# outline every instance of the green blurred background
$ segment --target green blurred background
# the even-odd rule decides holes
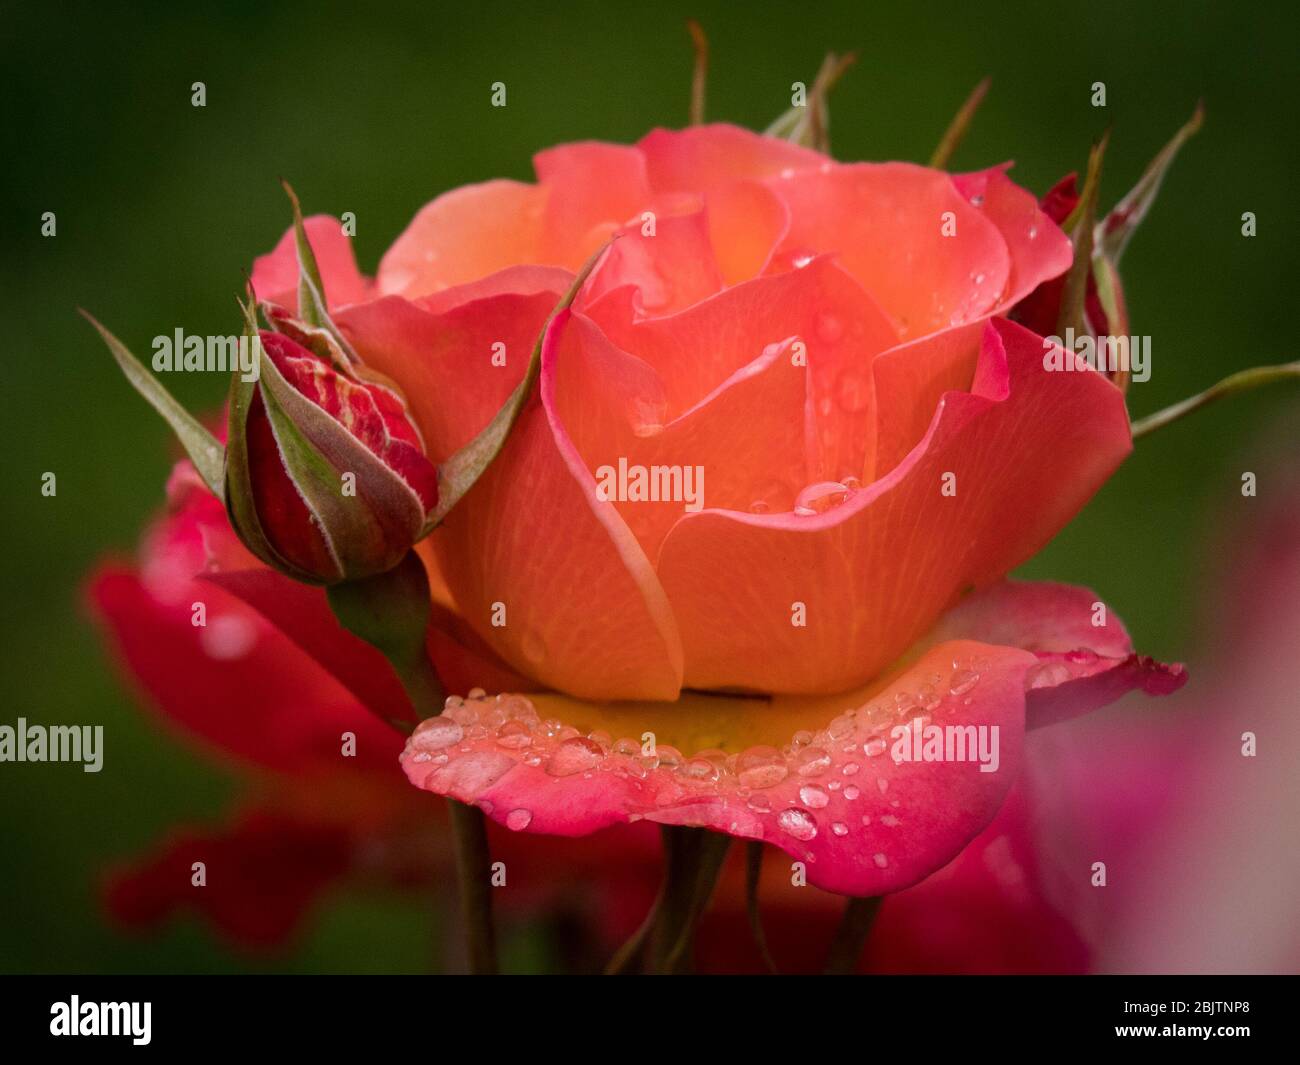
[[[1089,142],[1113,124],[1102,203],[1113,203],[1203,96],[1208,123],[1186,149],[1123,263],[1134,332],[1153,336],[1153,378],[1130,393],[1135,416],[1157,409],[1241,367],[1295,358],[1278,325],[1294,297],[1294,213],[1295,17],[1280,4],[986,3],[668,3],[313,5],[170,5],[127,16],[108,5],[22,5],[0,18],[6,152],[0,292],[6,352],[0,395],[10,442],[3,450],[3,720],[104,723],[107,771],[91,776],[71,766],[0,765],[0,971],[419,970],[428,966],[434,919],[418,900],[337,895],[293,951],[264,961],[234,952],[189,918],[144,941],[111,930],[99,911],[94,881],[107,861],[142,851],[177,821],[217,820],[233,790],[232,777],[158,731],[120,685],[80,601],[85,573],[105,552],[130,552],[144,519],[159,506],[172,452],[165,427],[131,391],[74,307],[87,306],[140,354],[157,333],[225,334],[237,329],[233,298],[253,256],[271,248],[288,220],[277,177],[291,178],[309,211],[357,213],[356,253],[368,272],[418,207],[443,189],[494,176],[529,178],[531,152],[570,138],[635,139],[652,126],[684,123],[692,62],[684,18],[698,16],[713,42],[708,116],[761,128],[788,105],[791,81],[810,81],[826,49],[859,51],[861,59],[832,97],[834,154],[843,159],[924,159],[973,83],[991,73],[994,87],[953,165],[966,170],[1014,158],[1016,179],[1037,193],[1085,161]],[[1093,585],[1123,616],[1144,652],[1195,663],[1204,646],[1197,586],[1218,531],[1241,515],[1240,472],[1266,465],[1262,429],[1298,412],[1294,388],[1232,400],[1145,441],[1112,483],[1026,572]],[[174,382],[180,399],[198,411],[220,404],[224,380],[195,374]],[[512,945],[514,968],[546,968],[546,945],[524,939]],[[509,107],[489,107],[489,85],[507,82]],[[43,471],[58,473],[57,498],[39,495]],[[39,235],[43,211],[57,212],[57,238]],[[207,83],[207,107],[190,106],[192,82]],[[1106,82],[1108,107],[1089,105],[1093,82]],[[1240,215],[1256,212],[1259,236],[1242,237]]]

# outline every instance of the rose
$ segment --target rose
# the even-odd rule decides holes
[[[900,889],[945,862],[993,816],[1018,766],[1023,726],[1093,707],[1132,687],[1170,691],[1183,675],[1136,657],[1115,617],[1084,589],[999,583],[1080,509],[1130,449],[1122,395],[1098,373],[1047,373],[1042,338],[999,317],[1072,263],[1070,241],[1000,169],[956,176],[905,164],[837,164],[817,153],[722,125],[652,133],[634,148],[590,143],[551,149],[537,157],[538,185],[496,181],[448,193],[426,207],[383,259],[373,284],[359,275],[338,224],[318,217],[307,224],[336,323],[364,361],[401,385],[433,459],[441,463],[476,436],[524,376],[527,354],[576,266],[612,234],[621,234],[574,303],[546,327],[538,390],[499,456],[423,548],[438,600],[491,671],[550,694],[454,704],[411,737],[403,764],[415,784],[483,807],[510,828],[574,835],[639,816],[772,841],[806,863],[809,882],[857,895]],[[1000,736],[998,766],[886,758],[898,727],[923,729],[927,718]],[[702,467],[707,496],[698,514],[678,500],[608,499],[597,470]],[[295,255],[288,237],[253,273],[259,297],[286,300]]]

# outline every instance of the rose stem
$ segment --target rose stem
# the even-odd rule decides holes
[[[778,974],[778,969],[768,945],[762,923],[759,901],[759,889],[764,851],[762,842],[755,840],[748,844],[746,850],[746,902],[748,919],[753,936],[765,966],[770,974]]]
[[[882,902],[882,896],[869,897],[852,897],[847,902],[841,922],[830,947],[825,968],[826,975],[846,975],[852,973],[860,957]]]
[[[1230,375],[1199,394],[1188,398],[1132,423],[1131,430],[1133,439],[1137,439],[1165,426],[1221,398],[1287,379],[1300,379],[1300,362],[1252,368]]]
[[[449,805],[456,854],[462,914],[466,929],[471,973],[475,975],[494,975],[497,971],[495,934],[493,924],[490,874],[491,861],[487,840],[485,820],[481,810],[449,798]]]

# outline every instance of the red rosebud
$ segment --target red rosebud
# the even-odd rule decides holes
[[[246,545],[265,562],[301,580],[328,585],[390,571],[426,531],[427,518],[438,501],[438,473],[424,453],[423,441],[396,387],[343,357],[329,361],[284,333],[260,330],[257,381],[234,380],[231,396],[225,494],[232,525]],[[287,318],[279,323],[309,343],[320,337]]]

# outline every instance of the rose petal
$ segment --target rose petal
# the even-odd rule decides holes
[[[559,335],[554,371],[556,411],[601,493],[598,498],[615,508],[650,560],[655,559],[667,530],[687,511],[703,506],[748,509],[765,482],[797,483],[804,472],[804,385],[806,370],[792,362],[789,343],[775,344],[694,407],[662,425],[663,387],[649,366],[611,344],[595,324],[577,314]]]
[[[575,270],[619,228],[648,206],[652,196],[646,177],[645,160],[638,148],[593,141],[560,145],[535,154],[534,165],[539,181],[548,193],[543,236],[546,257],[543,261]]]
[[[1034,659],[1019,650],[954,640],[933,648],[895,677],[840,696],[750,700],[686,693],[676,704],[581,704],[560,696],[506,697],[465,702],[422,724],[409,740],[402,761],[412,784],[484,808],[493,819],[516,829],[576,836],[622,821],[639,819],[701,827],[774,844],[806,864],[809,883],[845,894],[874,895],[908,886],[944,864],[991,820],[1017,770],[1023,729],[1024,675]],[[917,718],[954,726],[997,726],[984,734],[987,754],[997,744],[995,771],[983,771],[975,761],[894,760]],[[640,757],[640,738],[608,747],[610,735],[642,736],[647,730],[655,734],[655,758]],[[962,677],[978,666],[978,681],[950,695],[951,677]],[[695,752],[703,745],[714,751],[683,759],[678,751]],[[606,734],[583,735],[592,724]]]
[[[224,753],[281,772],[298,772],[309,766],[337,762],[343,732],[358,734],[358,759],[379,767],[401,747],[398,735],[381,724],[344,686],[250,608],[214,585],[195,581],[185,598],[170,603],[153,596],[134,571],[104,566],[94,575],[90,589],[91,600],[131,678],[170,721]],[[206,604],[206,626],[193,625],[193,602]]]
[[[110,872],[105,885],[104,901],[112,918],[131,928],[154,926],[184,907],[199,909],[221,934],[247,947],[264,948],[279,946],[292,937],[326,888],[342,877],[352,864],[356,842],[344,826],[255,808],[243,814],[229,828],[180,830],[148,856]],[[202,862],[210,879],[201,890],[192,885],[193,863]]]
[[[398,295],[415,298],[478,279],[512,266],[542,262],[542,227],[547,191],[537,186],[506,180],[496,180],[458,188],[442,195],[423,207],[381,260],[375,285],[379,295]]]
[[[889,475],[821,514],[760,516],[711,511],[686,515],[674,526],[663,545],[657,570],[677,617],[686,651],[685,686],[705,689],[738,686],[759,691],[841,691],[875,674],[924,633],[964,590],[989,584],[1035,553],[1087,500],[1131,448],[1127,417],[1120,392],[1094,372],[1046,372],[1040,339],[1003,320],[985,329],[971,392],[945,393],[925,437]],[[918,343],[917,349],[950,342],[944,337]],[[955,485],[955,495],[943,495],[945,485]]]
[[[1006,288],[995,308],[1000,312],[1016,304],[1042,283],[1065,273],[1073,262],[1073,248],[1069,238],[1062,232],[1050,216],[1042,211],[1032,195],[1009,179],[1004,172],[1005,168],[1000,167],[970,174],[954,175],[952,179],[957,189],[997,227],[1005,242],[1010,256],[1010,274]]]
[[[579,306],[593,303],[604,293],[625,286],[633,287],[637,295],[635,306],[639,313],[667,316],[694,304],[719,291],[722,283],[714,257],[707,217],[703,211],[656,219],[653,232],[647,233],[644,225],[626,227],[604,257],[584,288]]]
[[[1027,725],[1034,729],[1097,709],[1136,689],[1150,695],[1168,695],[1182,686],[1188,677],[1182,664],[1167,665],[1136,653],[1120,619],[1089,589],[1056,583],[1006,581],[968,596],[945,616],[927,640],[939,641],[959,638],[1009,644],[1034,652],[1039,661],[1027,674]]]
[[[554,688],[586,697],[674,698],[680,688],[681,646],[668,603],[646,556],[616,512],[597,501],[594,482],[558,417],[555,394],[555,342],[570,315],[567,311],[556,318],[544,346],[539,401],[526,407],[500,454],[434,535],[431,543],[463,617],[510,666]]]
[[[655,191],[712,191],[740,180],[772,177],[788,171],[816,169],[830,162],[826,156],[783,140],[765,136],[730,124],[707,124],[676,131],[658,128],[645,135],[637,145],[645,158],[645,171]]]
[[[846,269],[897,323],[902,335],[915,337],[990,314],[1007,285],[1011,265],[1006,245],[994,224],[960,195],[947,174],[910,164],[844,164],[827,170],[806,170],[769,181],[769,187],[784,201],[790,212],[790,226],[774,266],[782,266],[792,256],[834,251]]]

